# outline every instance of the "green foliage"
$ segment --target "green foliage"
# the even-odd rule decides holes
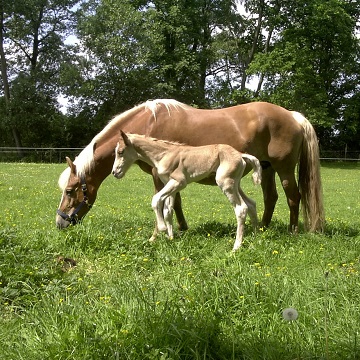
[[[304,113],[317,128],[321,142],[325,145],[329,145],[327,137],[331,136],[331,127],[335,125],[335,120],[342,117],[344,99],[354,94],[357,86],[353,80],[357,70],[359,40],[354,37],[354,32],[357,17],[353,13],[360,10],[355,5],[351,8],[350,4],[336,0],[326,2],[314,0],[310,2],[306,1],[293,2],[289,7],[284,7],[281,38],[273,44],[273,50],[267,53],[258,53],[248,72],[266,74],[267,80],[265,84],[263,96],[271,101]]]
[[[285,198],[281,192],[271,229],[261,229],[254,235],[247,223],[244,245],[237,254],[231,254],[235,233],[235,219],[230,205],[217,187],[189,186],[183,192],[183,202],[190,229],[171,241],[162,236],[153,245],[148,242],[154,223],[154,215],[149,202],[153,192],[151,178],[134,167],[123,180],[106,179],[99,192],[97,202],[82,224],[60,231],[55,228],[55,211],[61,196],[55,182],[65,165],[3,164],[0,171],[0,197],[2,205],[0,212],[0,319],[1,359],[209,359],[353,359],[359,356],[359,297],[358,286],[360,273],[359,252],[360,240],[358,175],[360,167],[356,164],[329,163],[322,166],[327,225],[324,234],[305,234],[291,235],[286,232],[288,215]],[[261,190],[253,186],[247,176],[242,182],[244,190],[258,202],[258,211],[262,211]],[[295,307],[300,315],[296,321],[286,322],[281,315],[283,308]],[[58,259],[59,255],[76,260],[76,267],[70,267]]]
[[[3,19],[2,28],[2,48],[5,50],[1,65],[2,76],[10,83],[10,93],[7,97],[7,106],[4,110],[2,119],[4,128],[9,131],[16,129],[17,136],[15,140],[17,145],[30,146],[59,146],[56,142],[62,135],[61,121],[62,117],[58,110],[57,97],[61,88],[59,79],[60,69],[59,63],[70,59],[66,46],[62,43],[73,25],[71,9],[79,0],[59,0],[48,2],[40,0],[14,0],[10,5],[1,7],[1,14]]]
[[[358,34],[359,4],[355,1],[333,0],[266,1],[254,0],[236,2],[232,0],[175,0],[138,1],[122,0],[53,0],[16,0],[1,3],[3,60],[1,64],[4,87],[7,79],[10,85],[10,93],[1,105],[1,128],[7,133],[0,139],[0,143],[9,145],[9,138],[14,137],[17,146],[54,146],[57,141],[65,146],[77,146],[88,143],[94,134],[103,127],[112,116],[148,99],[161,98],[173,98],[200,107],[223,107],[256,100],[269,101],[303,113],[315,125],[321,145],[326,148],[348,147],[357,150],[359,129],[358,114],[359,54],[360,45]],[[59,112],[57,101],[60,94],[68,99],[68,113],[63,117]],[[76,41],[73,45],[65,41],[68,35],[76,35]],[[78,144],[74,143],[80,131],[83,135]],[[54,131],[53,139],[47,136]]]

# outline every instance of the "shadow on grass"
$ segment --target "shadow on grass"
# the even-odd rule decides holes
[[[209,234],[220,238],[223,237],[235,237],[236,233],[236,225],[234,224],[223,223],[216,221],[209,221],[211,222],[206,222],[188,230],[188,233],[192,235],[205,236]],[[264,231],[268,230],[273,232],[277,232],[279,235],[288,234],[288,230],[287,225],[283,222],[277,220],[273,220],[270,226],[266,229],[261,229]],[[253,232],[253,226],[248,222],[245,226],[245,235]]]
[[[350,225],[340,221],[335,222],[337,223],[330,223],[332,224],[327,223],[325,226],[324,235],[328,237],[333,237],[334,235],[348,237],[356,237],[360,235],[360,228],[359,224],[357,225]]]

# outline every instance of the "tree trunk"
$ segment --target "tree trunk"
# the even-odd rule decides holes
[[[259,14],[257,24],[254,35],[253,40],[252,46],[247,61],[245,62],[242,77],[241,85],[240,89],[245,91],[247,77],[246,72],[247,69],[254,57],[256,52],[257,46],[258,41],[261,30],[263,15],[264,2],[265,1],[261,0],[259,6]]]
[[[262,86],[264,79],[264,73],[260,73],[262,74],[260,75],[256,91],[255,92],[255,96],[256,98],[259,94],[262,87]],[[265,53],[268,53],[269,49],[270,42],[272,35],[274,29],[272,28],[271,28],[268,34],[266,43],[265,48]]]
[[[4,45],[4,13],[3,4],[1,1],[0,6],[0,57],[1,61],[0,63],[2,80],[3,82],[5,103],[6,105],[6,115],[9,119],[10,126],[19,157],[22,158],[24,154],[23,154],[20,134],[17,128],[13,125],[11,120],[10,101],[10,90],[7,73],[7,64],[5,56]]]

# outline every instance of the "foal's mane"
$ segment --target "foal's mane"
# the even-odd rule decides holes
[[[131,141],[132,138],[141,138],[159,143],[170,144],[168,145],[184,146],[188,144],[178,142],[155,138],[140,134],[127,133],[127,135]]]
[[[149,110],[152,114],[155,120],[161,107],[164,106],[168,112],[169,116],[172,110],[191,108],[192,107],[172,99],[157,99],[155,100],[149,100],[130,109],[122,113],[117,115],[109,121],[109,122],[92,140],[80,153],[73,163],[76,165],[77,175],[80,177],[91,171],[94,165],[94,144],[99,142],[115,129],[119,129],[119,124],[127,118],[142,110]],[[70,174],[70,169],[68,166],[60,176],[58,183],[60,188],[63,190],[67,184]]]

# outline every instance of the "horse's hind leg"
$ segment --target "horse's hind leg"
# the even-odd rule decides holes
[[[263,193],[264,207],[264,211],[261,224],[265,227],[268,227],[271,221],[276,203],[278,199],[278,195],[276,187],[275,176],[275,172],[272,166],[267,162],[262,163],[262,178],[261,185]]]
[[[287,202],[289,207],[290,213],[290,229],[289,227],[290,232],[296,233],[298,230],[299,208],[301,195],[300,195],[295,177],[294,171],[292,172],[278,172],[281,182],[283,188],[287,198]]]

